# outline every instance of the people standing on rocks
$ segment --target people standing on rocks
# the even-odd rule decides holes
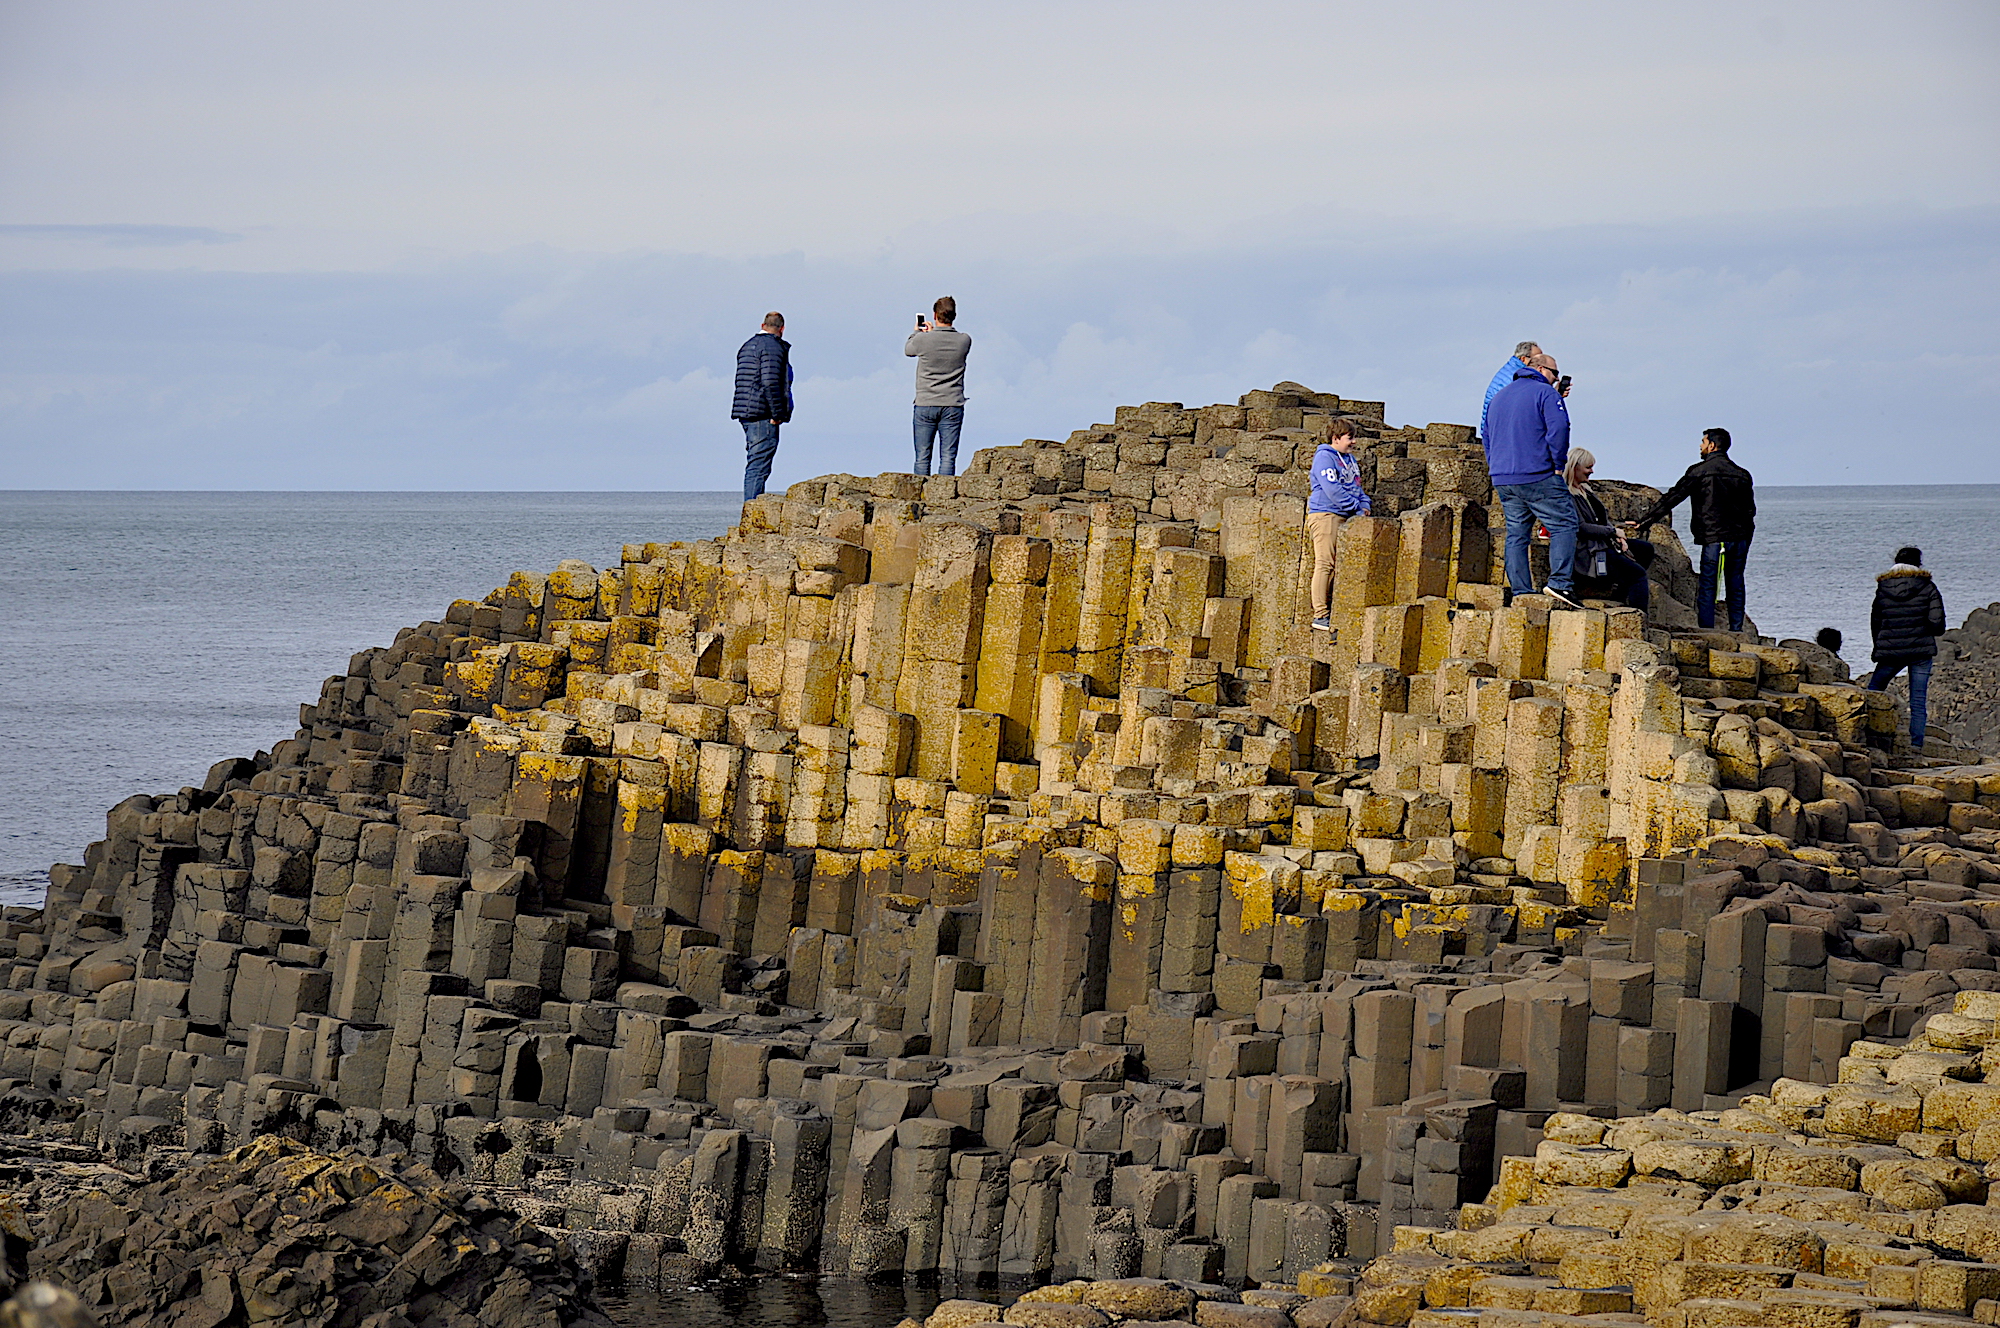
[[[1871,613],[1872,658],[1876,665],[1868,689],[1882,691],[1900,670],[1909,670],[1910,736],[1913,748],[1923,749],[1927,718],[1927,690],[1937,650],[1936,638],[1947,629],[1943,600],[1928,570],[1922,567],[1922,550],[1909,545],[1896,550],[1894,566],[1878,575]]]
[[[1549,534],[1549,574],[1544,590],[1560,607],[1575,608],[1573,570],[1578,528],[1576,504],[1559,474],[1568,459],[1570,424],[1563,398],[1554,385],[1559,374],[1553,357],[1537,352],[1491,400],[1483,439],[1491,481],[1502,504],[1506,522],[1505,559],[1509,597],[1533,592],[1529,547],[1534,524],[1538,520]]]
[[[778,449],[780,425],[790,422],[793,410],[792,369],[789,360],[790,344],[783,339],[785,320],[780,312],[766,313],[760,329],[738,349],[731,418],[742,423],[746,448],[743,496],[746,502],[763,493]]]
[[[1480,434],[1482,438],[1486,437],[1489,412],[1494,397],[1513,380],[1515,372],[1528,364],[1531,358],[1540,353],[1539,345],[1533,341],[1522,341],[1517,344],[1513,354],[1490,381],[1482,406]]]
[[[1312,464],[1311,487],[1306,516],[1306,529],[1314,559],[1311,587],[1313,617],[1311,625],[1314,630],[1330,631],[1331,587],[1339,528],[1348,517],[1371,514],[1372,504],[1361,484],[1358,463],[1351,454],[1354,441],[1352,421],[1338,416],[1331,422],[1329,439],[1317,446]]]
[[[946,296],[934,301],[932,321],[918,317],[916,330],[906,341],[905,354],[918,359],[913,427],[915,456],[914,474],[929,475],[935,441],[939,476],[953,476],[964,414],[964,376],[971,343],[970,336],[953,328],[956,311],[955,298]]]
[[[1718,563],[1725,583],[1730,631],[1743,631],[1746,607],[1744,568],[1754,531],[1755,504],[1753,477],[1730,458],[1731,437],[1727,428],[1704,429],[1700,445],[1701,460],[1688,468],[1678,482],[1628,528],[1639,532],[1666,518],[1682,500],[1692,498],[1690,521],[1692,538],[1701,548],[1699,588],[1696,607],[1699,625],[1705,629],[1714,628]]]
[[[1594,453],[1582,448],[1572,448],[1561,474],[1576,507],[1578,533],[1574,566],[1576,579],[1607,583],[1613,597],[1634,608],[1645,610],[1650,607],[1650,589],[1647,572],[1655,556],[1651,542],[1627,537],[1612,524],[1604,504],[1588,483],[1595,467]]]

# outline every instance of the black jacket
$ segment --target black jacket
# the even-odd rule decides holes
[[[781,424],[790,422],[793,404],[790,389],[789,343],[768,332],[761,332],[749,338],[738,351],[731,418],[738,421],[774,420]]]
[[[1664,520],[1682,500],[1692,497],[1691,526],[1694,544],[1747,541],[1753,538],[1755,510],[1752,475],[1730,459],[1726,451],[1710,454],[1686,470],[1680,480],[1635,522],[1641,531],[1651,524]]]
[[[1594,564],[1597,553],[1616,547],[1617,532],[1611,523],[1604,505],[1593,493],[1587,489],[1581,493],[1571,490],[1579,525],[1575,558],[1575,566],[1579,575],[1597,575],[1589,570]]]
[[[1899,564],[1878,576],[1871,614],[1873,660],[1932,658],[1937,654],[1936,638],[1947,629],[1943,600],[1927,569]]]

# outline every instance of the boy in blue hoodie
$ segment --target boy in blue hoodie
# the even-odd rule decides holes
[[[1347,517],[1371,514],[1370,500],[1360,484],[1358,463],[1352,455],[1353,425],[1347,418],[1334,418],[1328,441],[1317,446],[1312,464],[1311,491],[1307,506],[1306,529],[1315,554],[1312,584],[1313,629],[1330,632],[1330,587],[1335,564],[1338,530]]]

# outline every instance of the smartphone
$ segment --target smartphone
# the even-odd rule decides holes
[[[916,330],[920,331],[924,330],[925,324],[925,320],[924,315],[920,314],[916,316]]]

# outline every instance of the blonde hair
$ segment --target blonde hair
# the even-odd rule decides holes
[[[1581,448],[1573,448],[1569,451],[1562,473],[1563,481],[1573,494],[1582,494],[1587,492],[1587,485],[1579,477],[1579,472],[1586,468],[1595,468],[1595,457],[1589,450]]]

